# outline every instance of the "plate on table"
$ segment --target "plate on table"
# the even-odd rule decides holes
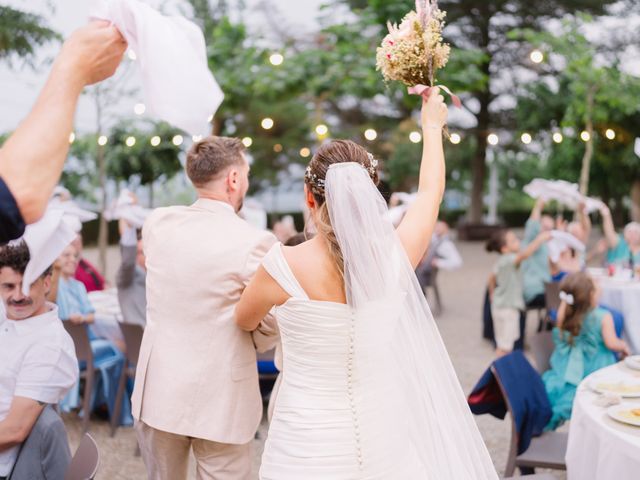
[[[615,395],[620,397],[635,398],[640,398],[640,381],[631,379],[613,378],[609,379],[605,378],[597,378],[590,381],[590,386],[595,392],[610,395]]]
[[[617,421],[631,425],[635,426],[640,427],[640,407],[633,408],[628,405],[616,405],[612,406],[607,409],[607,414],[612,418]]]
[[[636,370],[640,370],[640,355],[633,355],[625,358],[624,361],[625,365],[630,368]]]

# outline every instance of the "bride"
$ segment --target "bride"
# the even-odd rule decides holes
[[[416,479],[451,480],[498,479],[413,270],[428,247],[444,190],[445,169],[441,130],[447,119],[447,108],[435,87],[422,106],[421,118],[424,143],[417,196],[398,228],[394,231],[384,202],[375,185],[379,181],[374,158],[352,141],[337,140],[321,146],[310,162],[305,177],[305,196],[318,233],[313,239],[294,247],[274,246],[243,294],[235,313],[239,327],[252,332],[274,306],[283,348],[283,374],[263,455],[260,476],[261,480]]]

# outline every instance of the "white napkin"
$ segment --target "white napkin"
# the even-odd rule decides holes
[[[82,223],[91,221],[97,218],[99,216],[94,212],[83,209],[72,200],[64,200],[59,197],[53,197],[49,202],[48,207],[63,210],[67,214],[75,217]]]
[[[554,230],[550,232],[551,238],[547,243],[548,255],[552,262],[557,263],[562,253],[563,252],[569,249],[573,249],[581,252],[585,252],[585,245],[574,236],[566,232],[558,230]]]
[[[31,285],[60,255],[67,246],[73,241],[81,227],[78,218],[62,209],[54,207],[49,207],[42,218],[38,222],[28,225],[22,238],[28,246],[30,254],[30,259],[24,272],[22,290],[23,294],[28,296]]]
[[[584,202],[587,214],[600,209],[602,205],[602,201],[598,199],[582,195],[577,184],[568,182],[563,180],[549,180],[536,178],[524,187],[523,191],[533,198],[542,198],[545,200],[555,200],[573,209],[577,208],[580,203]]]
[[[111,21],[119,29],[138,59],[143,79],[143,90],[150,113],[193,135],[209,134],[208,118],[213,115],[223,100],[224,96],[208,67],[204,37],[198,26],[180,16],[164,16],[151,7],[137,0],[96,0],[91,11],[90,17]]]
[[[143,226],[145,220],[152,210],[143,207],[134,203],[134,198],[132,193],[128,190],[124,188],[121,192],[117,200],[108,208],[103,212],[104,216],[107,221],[118,220],[122,219],[127,221],[132,227],[139,228]]]

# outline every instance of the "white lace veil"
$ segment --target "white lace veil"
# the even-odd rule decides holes
[[[470,411],[447,352],[404,249],[389,218],[386,204],[362,165],[350,162],[333,164],[328,170],[325,181],[325,195],[331,223],[344,258],[344,278],[348,305],[353,309],[353,362],[356,379],[353,409],[362,423],[358,446],[364,458],[401,452],[419,460],[423,478],[461,480],[498,478],[488,452]],[[379,472],[363,472],[363,478],[388,478]],[[399,464],[396,458],[390,460],[389,466]]]

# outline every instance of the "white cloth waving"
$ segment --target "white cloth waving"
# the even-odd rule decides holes
[[[137,0],[99,0],[94,3],[90,17],[111,21],[120,31],[136,54],[141,69],[145,99],[150,113],[193,135],[205,134],[209,132],[207,126],[208,118],[213,115],[223,100],[224,95],[208,68],[204,37],[198,26],[182,17],[163,15],[151,7]]]
[[[145,220],[152,210],[143,207],[137,204],[134,196],[129,190],[125,189],[121,191],[121,192],[117,200],[108,208],[103,213],[106,219],[109,221],[122,219],[128,222],[133,228],[142,228]]]
[[[568,182],[563,180],[551,180],[536,178],[523,188],[524,192],[533,198],[542,198],[545,200],[555,200],[573,209],[577,208],[582,203],[584,203],[587,214],[600,209],[603,204],[601,200],[594,198],[585,196],[580,193],[577,184]]]

